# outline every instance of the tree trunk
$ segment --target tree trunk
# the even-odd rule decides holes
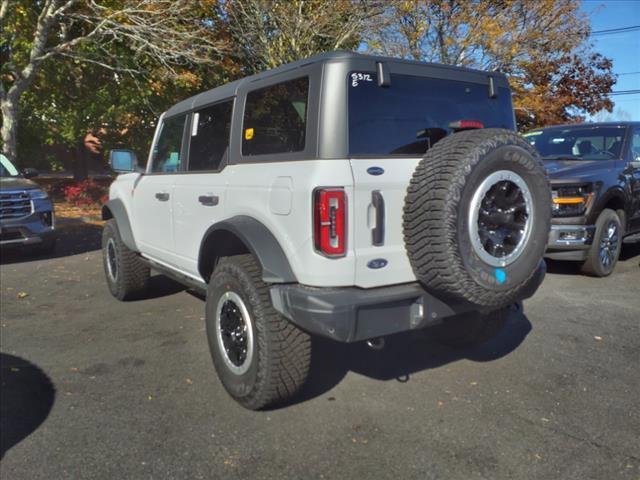
[[[0,108],[2,115],[2,125],[1,129],[2,147],[2,152],[12,163],[17,164],[17,142],[18,120],[18,100],[8,95],[0,100]]]
[[[83,138],[78,144],[76,148],[76,152],[74,164],[74,181],[80,181],[88,179],[88,171],[87,158],[88,154],[85,143]]]

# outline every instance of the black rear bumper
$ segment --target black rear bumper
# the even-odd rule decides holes
[[[474,310],[474,306],[463,304],[448,304],[424,290],[417,282],[387,287],[364,289],[354,287],[334,288],[321,288],[292,284],[275,285],[271,287],[271,297],[274,307],[291,321],[304,330],[342,342],[354,342],[420,328],[439,323],[447,317]],[[530,282],[526,291],[519,300],[531,297],[543,281],[546,271],[545,263],[541,262],[539,269]]]

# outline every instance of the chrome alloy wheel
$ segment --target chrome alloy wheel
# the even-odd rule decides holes
[[[599,258],[602,265],[606,270],[610,269],[615,261],[617,253],[619,237],[618,226],[614,221],[610,221],[604,230],[600,240],[599,251]]]
[[[216,335],[219,347],[226,365],[235,375],[242,375],[248,370],[252,360],[254,348],[254,340],[251,319],[247,308],[241,297],[233,292],[229,291],[224,293],[218,302],[216,310]]]
[[[486,263],[495,267],[504,267],[514,262],[523,252],[531,233],[534,215],[533,199],[529,187],[521,176],[512,171],[506,170],[500,170],[489,175],[478,187],[473,195],[470,207],[468,221],[468,228],[472,246],[476,254]]]
[[[115,283],[117,281],[118,271],[117,257],[115,241],[113,238],[109,238],[106,247],[106,259],[107,273],[111,281]]]

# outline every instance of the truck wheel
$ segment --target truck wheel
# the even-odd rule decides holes
[[[587,274],[599,277],[604,277],[609,275],[613,272],[619,257],[621,249],[623,230],[621,221],[617,213],[611,209],[604,209],[597,218],[596,223],[596,227],[593,242],[588,252],[587,257],[582,266],[582,271]]]
[[[518,301],[538,267],[546,249],[551,217],[551,193],[547,176],[536,151],[514,132],[500,129],[480,129],[453,134],[437,142],[419,163],[411,180],[405,201],[403,222],[405,246],[415,275],[427,290],[444,299],[469,303],[484,311],[498,309]]]
[[[222,384],[230,395],[245,408],[257,410],[285,400],[295,395],[303,385],[308,375],[311,356],[311,341],[309,335],[295,326],[273,308],[270,301],[269,285],[262,281],[260,267],[252,255],[239,255],[221,259],[210,279],[207,291],[206,310],[206,325],[208,341],[215,367]]]
[[[103,264],[107,282],[110,291],[115,298],[122,301],[134,298],[142,293],[146,287],[150,274],[150,268],[141,260],[137,254],[129,249],[122,241],[115,220],[111,219],[106,222],[103,230],[102,239]]]
[[[511,307],[504,307],[502,309],[484,314],[477,312],[471,312],[451,317],[446,318],[442,324],[435,326],[430,329],[437,341],[446,345],[457,348],[462,348],[481,344],[495,337],[499,331],[503,328],[508,318]]]

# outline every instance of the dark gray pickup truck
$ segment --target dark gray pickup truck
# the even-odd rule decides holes
[[[38,174],[34,169],[27,169],[21,173],[4,155],[0,154],[0,247],[34,245],[42,252],[50,252],[55,248],[56,236],[54,221],[54,210],[52,202],[46,193],[34,182],[28,179]]]
[[[618,122],[554,126],[529,132],[524,135],[528,142],[538,150],[544,162],[551,181],[553,196],[552,224],[546,257],[550,259],[580,261],[584,272],[596,276],[606,276],[612,273],[618,259],[623,241],[635,241],[640,235],[640,122]]]

